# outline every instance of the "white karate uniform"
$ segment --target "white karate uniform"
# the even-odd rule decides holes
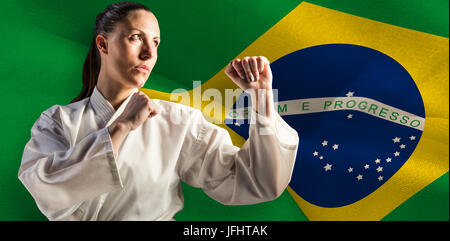
[[[266,118],[252,111],[251,118],[257,118],[256,123],[250,125],[249,138],[241,148],[234,146],[227,131],[207,121],[199,110],[180,104],[162,100],[152,99],[159,109],[159,114],[149,119],[136,129],[130,132],[119,149],[117,156],[114,155],[110,134],[107,127],[121,114],[131,97],[127,98],[116,111],[100,92],[95,88],[92,96],[65,106],[55,105],[43,112],[31,129],[31,137],[25,147],[18,175],[21,181],[34,198],[39,209],[50,220],[174,220],[173,216],[183,208],[183,197],[180,180],[192,186],[202,188],[207,195],[225,205],[241,205],[258,203],[275,199],[284,191],[291,179],[299,141],[298,134],[276,113],[273,118]],[[261,135],[261,128],[273,131],[272,135]]]

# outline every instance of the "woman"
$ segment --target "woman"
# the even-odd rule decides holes
[[[93,40],[83,68],[83,90],[71,104],[65,106],[55,105],[44,111],[32,127],[31,138],[25,147],[18,177],[34,198],[41,212],[51,220],[174,220],[173,216],[183,208],[183,199],[180,180],[192,186],[201,188],[212,198],[226,205],[237,205],[252,204],[275,199],[282,193],[290,181],[298,145],[298,136],[296,131],[289,127],[273,109],[273,99],[272,95],[256,104],[251,117],[257,120],[250,128],[250,137],[241,149],[233,145],[227,131],[206,121],[200,111],[181,104],[150,98],[138,90],[145,84],[157,59],[157,49],[160,43],[160,33],[157,19],[148,8],[138,3],[124,2],[111,5],[96,17]],[[264,90],[272,94],[272,78],[268,60],[262,57],[247,58],[242,60],[237,59],[231,62],[226,69],[226,74],[243,90]],[[170,120],[171,113],[176,113],[183,123],[175,123]],[[272,133],[260,134],[259,128],[264,128]],[[256,95],[252,95],[252,103],[257,103]]]

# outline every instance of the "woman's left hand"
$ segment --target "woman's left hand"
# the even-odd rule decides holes
[[[242,59],[236,59],[232,60],[225,70],[225,72],[229,78],[243,90],[245,91],[251,88],[256,92],[260,89],[268,90],[272,91],[272,73],[270,67],[269,62],[266,57],[262,56],[258,56],[250,57],[247,56]]]
[[[256,110],[259,113],[267,117],[272,116],[273,108],[272,79],[272,73],[270,68],[270,64],[266,57],[262,56],[255,57],[246,57],[241,60],[239,59],[232,60],[225,70],[225,72],[232,80],[236,84],[243,90],[250,94],[252,99],[252,108]]]

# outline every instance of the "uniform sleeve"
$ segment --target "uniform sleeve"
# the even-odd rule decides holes
[[[25,146],[21,164],[18,175],[20,180],[34,198],[41,212],[51,220],[66,219],[72,219],[71,217],[83,201],[93,198],[101,194],[122,186],[117,168],[111,140],[107,127],[91,133],[73,145],[69,145],[69,138],[65,134],[62,125],[43,113],[33,126],[31,130],[31,137]]]
[[[200,115],[198,127],[192,128],[193,132],[198,131],[197,137],[187,158],[183,160],[180,172],[181,179],[189,185],[202,188],[204,192],[212,198],[225,205],[248,205],[273,200],[280,196],[290,182],[298,147],[299,139],[297,132],[286,123],[277,113],[270,119],[258,114],[253,110],[251,116],[251,122],[249,130],[249,137],[241,149],[233,145],[229,134],[226,130],[215,125],[204,119],[200,111],[196,114]]]

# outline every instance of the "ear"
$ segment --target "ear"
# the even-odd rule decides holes
[[[102,34],[98,34],[95,40],[96,40],[96,44],[99,51],[101,53],[107,54],[108,52],[108,44],[106,36]]]

